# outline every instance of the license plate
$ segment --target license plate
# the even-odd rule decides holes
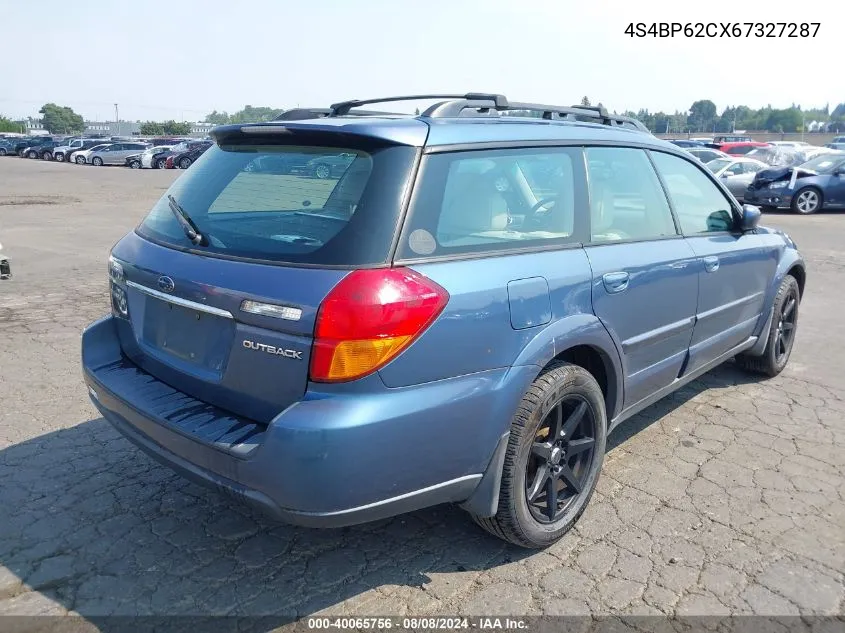
[[[231,320],[148,297],[146,306],[143,338],[147,344],[169,355],[210,370],[221,371],[228,356],[234,331],[234,324]]]

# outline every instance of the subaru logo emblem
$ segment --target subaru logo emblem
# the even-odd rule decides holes
[[[172,292],[175,288],[175,284],[173,280],[167,276],[163,275],[158,278],[157,284],[160,290],[168,293]]]

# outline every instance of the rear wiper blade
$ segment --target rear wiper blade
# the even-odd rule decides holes
[[[188,214],[172,195],[168,195],[169,205],[170,208],[189,240],[195,245],[204,246],[208,246],[208,240],[200,233],[199,229]]]

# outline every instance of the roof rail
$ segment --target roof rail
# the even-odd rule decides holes
[[[540,112],[543,119],[552,120],[579,120],[613,126],[633,128],[644,132],[651,133],[644,124],[633,118],[609,113],[603,106],[562,106],[515,102],[509,102],[505,95],[490,93],[468,93],[462,95],[446,94],[411,95],[361,100],[351,100],[333,104],[329,116],[341,116],[350,114],[350,109],[369,104],[387,102],[439,99],[443,100],[431,106],[420,115],[432,118],[449,118],[461,116],[464,111],[473,110],[479,114],[488,114],[521,111]]]
[[[507,107],[507,99],[502,95],[479,93],[469,93],[464,95],[454,94],[435,94],[413,95],[369,99],[363,100],[350,100],[337,103],[331,105],[332,114],[329,116],[341,116],[349,114],[351,109],[364,105],[387,102],[406,101],[439,99],[462,100],[483,100],[492,102],[497,105]]]

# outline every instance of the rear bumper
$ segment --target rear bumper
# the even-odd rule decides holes
[[[156,379],[136,367],[132,371],[146,384],[137,390],[111,378],[107,367],[130,362],[122,357],[111,316],[87,327],[82,338],[83,373],[92,400],[105,419],[145,452],[192,480],[257,507],[283,522],[318,527],[335,527],[371,521],[438,504],[466,502],[471,509],[494,507],[498,486],[488,484],[498,473],[484,477],[490,463],[498,470],[510,419],[524,392],[537,373],[534,367],[495,370],[402,389],[367,390],[357,393],[308,390],[303,399],[287,408],[246,442],[231,447],[211,440],[202,421],[181,426],[152,404],[148,407],[137,396],[145,389],[155,389]],[[233,416],[204,404],[205,415]]]

